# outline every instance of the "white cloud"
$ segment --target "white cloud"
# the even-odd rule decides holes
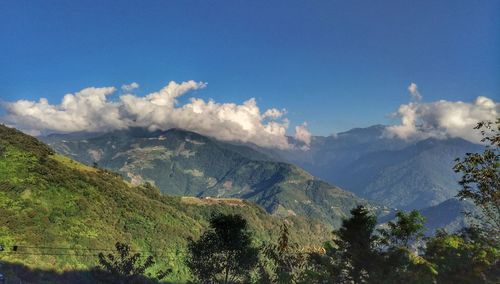
[[[439,138],[454,137],[462,138],[475,143],[480,142],[481,135],[478,131],[474,131],[473,128],[479,121],[487,120],[494,121],[500,114],[500,104],[495,102],[491,99],[483,96],[478,96],[474,102],[469,103],[458,101],[455,102],[443,100],[427,103],[416,101],[401,105],[398,110],[394,115],[402,120],[400,124],[386,127],[386,134],[389,136],[395,136],[404,139],[423,139],[431,137]],[[412,83],[409,88],[412,99],[414,93],[421,97],[414,83]]]
[[[264,113],[263,117],[265,118],[276,119],[282,117],[286,112],[286,110],[277,110],[279,109],[271,108],[273,109],[269,109]]]
[[[50,105],[46,98],[42,98],[37,102],[25,100],[20,100],[16,102],[4,104],[7,112],[6,120],[17,127],[32,133],[41,132],[44,130],[50,130],[66,132],[86,130],[91,131],[102,130],[119,129],[127,126],[121,119],[119,112],[118,105],[114,103],[107,102],[106,97],[116,91],[115,87],[97,88],[90,87],[82,90],[74,94],[66,94],[59,105]]]
[[[295,127],[295,139],[296,139],[305,143],[305,144],[308,148],[310,145],[312,135],[311,134],[307,128],[307,124],[305,121],[304,123]]]
[[[122,91],[125,92],[130,92],[138,88],[139,88],[139,84],[135,82],[133,82],[129,84],[125,84],[121,86]]]
[[[409,85],[408,90],[409,92],[412,100],[415,101],[421,101],[422,99],[422,97],[418,89],[418,86],[414,83],[413,82]]]
[[[172,82],[157,92],[151,93],[143,97],[130,94],[121,95],[117,101],[107,100],[107,96],[117,91],[114,87],[98,88],[87,88],[73,94],[66,94],[60,104],[50,104],[44,97],[37,102],[33,101],[21,100],[4,104],[7,113],[2,120],[16,127],[30,133],[37,133],[87,131],[94,132],[107,131],[132,127],[146,127],[151,130],[158,129],[164,130],[175,127],[186,129],[223,140],[250,142],[266,147],[290,148],[286,135],[289,123],[283,116],[285,112],[277,109],[269,109],[262,112],[253,98],[248,100],[241,104],[229,103],[218,103],[212,100],[205,101],[199,98],[191,98],[187,104],[179,105],[176,99],[190,91],[204,88],[208,84],[201,82],[189,81],[180,83]],[[305,124],[296,128],[296,137],[306,143],[310,143],[310,135]],[[122,89],[131,90],[133,83]]]

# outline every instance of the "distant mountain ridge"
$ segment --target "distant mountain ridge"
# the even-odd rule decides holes
[[[315,178],[315,176],[338,185],[362,198],[375,201],[378,212],[391,212],[390,207],[406,210],[431,208],[445,202],[456,195],[458,187],[458,177],[452,169],[455,158],[463,156],[467,152],[481,151],[483,147],[458,138],[440,140],[431,138],[419,141],[409,141],[385,136],[385,126],[377,125],[368,128],[357,128],[329,137],[313,136],[309,151],[300,150],[304,143],[289,137],[290,144],[297,146],[286,150],[263,148],[255,145],[235,142],[223,142],[191,132],[179,129],[150,132],[144,129],[133,129],[102,134],[74,134],[54,135],[43,138],[57,151],[88,164],[96,162],[101,166],[118,171],[137,183],[148,181],[155,182],[164,192],[178,195],[236,197],[255,201],[269,212],[283,216],[296,214],[320,219],[337,226],[343,216],[347,216],[347,208],[366,201]],[[289,163],[299,165],[311,173],[305,171]],[[462,216],[454,211],[454,219]]]
[[[465,213],[479,214],[479,210],[472,202],[468,201],[459,200],[455,198],[451,198],[437,205],[422,209],[420,211],[427,220],[426,225],[427,233],[430,234],[434,233],[438,229],[444,229],[448,232],[452,233],[470,225],[472,220],[466,217]]]
[[[404,140],[397,138],[392,138],[385,135],[385,127],[381,125],[376,125],[368,128],[358,128],[332,136],[325,137],[319,136],[313,137],[311,143],[309,152],[296,149],[283,150],[271,149],[263,149],[262,151],[272,151],[274,157],[299,165],[312,174],[326,181],[331,182],[363,198],[375,201],[390,207],[408,210],[425,208],[436,205],[456,195],[458,188],[458,176],[453,171],[454,160],[468,152],[479,152],[484,147],[459,138],[438,139],[430,138],[419,141]]]
[[[425,233],[428,237],[432,235],[439,229],[443,229],[449,233],[454,233],[465,227],[472,225],[470,218],[466,217],[466,213],[471,213],[476,215],[481,214],[479,210],[472,202],[455,198],[451,198],[436,205],[424,208],[418,210],[426,220],[424,225],[425,227]],[[395,212],[382,217],[377,221],[381,224],[395,219]]]
[[[168,194],[204,197],[235,197],[253,201],[265,208],[269,212],[280,216],[297,215],[318,219],[335,226],[340,225],[341,219],[349,215],[349,210],[359,204],[370,204],[352,194],[318,179],[298,167],[288,163],[275,161],[273,157],[244,145],[223,142],[189,131],[178,129],[150,132],[144,129],[133,128],[128,130],[116,131],[99,135],[92,134],[87,138],[80,135],[52,135],[42,139],[58,152],[90,165],[95,162],[101,167],[112,169],[122,174],[135,184],[146,182],[154,183],[163,192]],[[372,206],[379,212],[387,210],[381,207]]]

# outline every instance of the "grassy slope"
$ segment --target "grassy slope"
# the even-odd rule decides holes
[[[258,206],[245,202],[241,205],[231,206],[222,202],[210,205],[198,204],[189,204],[178,197],[162,196],[156,188],[140,186],[135,187],[123,181],[121,177],[109,171],[91,168],[59,155],[55,155],[50,148],[37,140],[7,127],[0,126],[0,243],[8,249],[0,254],[0,260],[7,262],[17,262],[32,268],[64,270],[86,269],[96,264],[95,251],[83,251],[77,249],[94,248],[111,249],[116,241],[129,242],[134,249],[152,252],[160,263],[155,269],[160,269],[167,261],[175,269],[171,279],[183,281],[189,277],[187,270],[182,264],[183,248],[188,237],[197,237],[207,225],[207,220],[214,212],[239,213],[248,219],[257,241],[268,240],[276,232],[281,220],[271,216]],[[290,218],[293,223],[292,236],[301,243],[313,244],[321,241],[328,231],[324,226],[298,218]],[[12,245],[20,245],[17,253],[9,252]],[[53,249],[53,247],[74,248],[70,250]],[[28,248],[41,246],[50,248]],[[85,254],[76,256],[66,254]]]

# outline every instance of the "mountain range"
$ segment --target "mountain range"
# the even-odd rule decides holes
[[[281,224],[286,221],[290,226],[290,237],[307,248],[320,244],[330,236],[331,227],[314,220],[298,216],[273,216],[253,203],[238,199],[201,198],[168,196],[160,193],[158,189],[148,184],[134,185],[123,180],[121,176],[111,171],[100,168],[90,167],[56,153],[38,140],[13,129],[0,125],[0,244],[1,272],[13,283],[95,283],[90,270],[97,264],[97,252],[110,253],[117,241],[129,244],[135,252],[154,256],[157,264],[152,270],[174,269],[168,280],[186,282],[190,274],[182,261],[188,237],[197,238],[208,225],[208,219],[215,214],[241,214],[248,222],[258,246],[264,241],[275,240]]]
[[[366,128],[358,128],[329,137],[314,136],[307,151],[301,150],[301,143],[291,150],[262,149],[262,151],[270,151],[272,156],[280,160],[290,162],[303,168],[312,174],[328,182],[333,183],[361,197],[389,207],[405,210],[421,209],[437,205],[457,195],[459,187],[458,183],[459,177],[452,169],[456,158],[464,156],[467,152],[479,152],[483,150],[483,146],[458,138],[452,138],[442,139],[430,138],[418,141],[401,139],[387,136],[384,125],[377,125]],[[292,143],[298,143],[292,139]]]
[[[264,148],[251,144],[221,141],[181,129],[172,129],[165,131],[153,131],[137,128],[106,133],[76,133],[51,135],[41,138],[58,152],[89,165],[93,164],[116,171],[135,184],[146,182],[154,183],[164,193],[183,196],[243,198],[255,202],[263,207],[270,213],[281,216],[298,215],[317,219],[338,227],[341,219],[348,215],[348,210],[357,204],[369,204],[382,218],[398,209],[407,210],[417,209],[428,214],[429,224],[442,217],[428,213],[442,207],[440,214],[452,223],[464,223],[462,211],[448,205],[460,202],[452,200],[458,189],[458,176],[452,169],[455,159],[469,152],[482,151],[482,146],[458,138],[440,139],[430,138],[418,141],[404,140],[386,135],[384,126],[376,125],[368,128],[359,128],[329,136],[313,136],[310,144],[306,145],[290,137],[292,148],[284,150]],[[449,226],[455,230],[458,226]]]
[[[317,178],[300,168],[292,164],[276,160],[271,156],[247,146],[224,142],[188,131],[179,129],[151,132],[144,129],[133,128],[97,135],[91,134],[85,137],[80,134],[60,135],[53,135],[43,138],[49,145],[59,153],[89,165],[96,163],[98,166],[118,172],[134,184],[149,182],[157,186],[164,194],[183,196],[240,198],[254,202],[266,209],[269,213],[280,216],[304,216],[323,221],[335,227],[339,226],[342,219],[349,215],[349,210],[359,204],[367,204],[382,215],[388,208],[372,204],[350,193]]]

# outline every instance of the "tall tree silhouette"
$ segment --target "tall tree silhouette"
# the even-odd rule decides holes
[[[186,264],[194,275],[203,283],[236,283],[248,281],[249,272],[254,269],[258,261],[258,249],[252,246],[252,242],[251,235],[247,226],[247,221],[239,215],[216,215],[210,221],[210,228],[201,236],[199,240],[188,240],[188,254],[186,260]]]
[[[297,283],[303,270],[305,267],[307,259],[306,254],[299,251],[299,245],[290,241],[288,224],[284,223],[281,227],[280,236],[277,243],[264,246],[262,250],[264,255],[271,263],[272,274],[270,276],[272,283]]]
[[[374,248],[377,239],[373,234],[376,224],[376,217],[371,214],[364,206],[361,205],[351,210],[351,218],[344,220],[340,229],[336,233],[338,238],[333,241],[338,246],[338,250],[340,254],[342,278],[347,282],[351,281],[355,283],[364,283],[368,281],[371,270],[372,272],[377,261],[377,254]]]

